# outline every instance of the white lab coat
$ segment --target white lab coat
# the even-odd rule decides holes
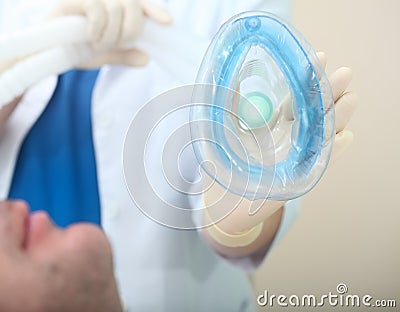
[[[92,95],[92,121],[101,207],[102,225],[112,244],[114,253],[116,274],[121,295],[127,311],[251,311],[254,303],[245,271],[222,258],[206,245],[196,231],[180,231],[161,226],[143,215],[131,199],[124,180],[122,164],[123,145],[126,132],[133,117],[140,107],[153,97],[179,84],[154,61],[142,68],[111,67],[105,66],[101,70]],[[22,141],[48,103],[56,87],[57,77],[50,77],[31,88],[8,120],[0,139],[0,199],[7,198],[15,164]],[[228,1],[202,0],[197,1],[171,0],[168,4],[177,24],[185,25],[186,29],[197,36],[210,37],[214,34],[222,22],[240,10],[252,8],[254,4],[261,1]],[[264,1],[266,6],[270,5],[282,13],[288,14],[289,1],[275,0],[277,1]],[[176,194],[174,200],[183,205],[189,205],[186,196]],[[286,209],[283,223],[289,223],[295,211]],[[155,179],[162,179],[162,173],[155,171]],[[280,236],[286,226],[281,226]],[[189,164],[188,170],[194,170]],[[156,140],[152,144],[158,145]]]

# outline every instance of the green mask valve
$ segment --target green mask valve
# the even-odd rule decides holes
[[[253,92],[246,95],[240,101],[238,105],[238,117],[240,121],[240,124],[244,130],[255,129],[263,127],[271,120],[273,113],[274,108],[272,102],[270,98],[264,94],[260,92]]]

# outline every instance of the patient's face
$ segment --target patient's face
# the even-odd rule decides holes
[[[84,224],[78,224],[62,230],[54,226],[45,213],[40,212],[29,214],[27,206],[24,202],[0,202],[0,311],[26,311],[26,306],[30,307],[29,311],[59,311],[90,310],[86,302],[89,296],[96,297],[97,301],[113,292],[115,297],[116,290],[113,272],[111,250],[107,240],[101,230],[92,225]],[[118,302],[113,301],[118,307]],[[111,307],[107,309],[114,311]]]

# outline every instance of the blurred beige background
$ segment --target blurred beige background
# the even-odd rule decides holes
[[[348,66],[354,70],[354,80],[350,88],[358,92],[360,100],[359,107],[348,127],[355,133],[355,142],[327,173],[317,187],[305,197],[301,214],[292,229],[270,255],[263,267],[255,275],[254,280],[259,294],[266,290],[276,295],[307,294],[318,295],[335,291],[338,283],[346,283],[350,294],[369,294],[376,299],[397,299],[397,308],[373,309],[380,311],[400,311],[400,151],[400,103],[399,99],[400,87],[400,0],[294,0],[293,23],[301,31],[317,50],[326,51],[328,58],[328,74],[339,66]],[[290,308],[264,308],[259,311],[271,311],[290,310]],[[324,306],[323,311],[350,310]],[[358,307],[357,311],[372,310]],[[313,311],[309,308],[303,311]]]

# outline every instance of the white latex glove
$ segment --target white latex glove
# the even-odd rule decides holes
[[[115,64],[131,66],[138,66],[145,65],[148,61],[148,56],[143,52],[136,49],[124,49],[124,45],[132,42],[138,35],[142,28],[145,16],[160,24],[170,24],[172,20],[169,14],[162,8],[146,0],[63,0],[51,15],[51,18],[68,15],[83,15],[87,17],[89,21],[89,27],[88,31],[90,40],[94,50],[97,51],[96,57],[88,63],[83,64],[78,67],[87,68],[92,68],[99,67],[105,64]]]
[[[215,227],[208,228],[208,232],[204,230],[205,236],[211,245],[219,252],[231,257],[248,255],[269,244],[274,236],[282,215],[282,208],[285,203],[284,201],[262,200],[251,201],[245,198],[240,198],[235,194],[228,192],[216,183],[203,194],[204,201],[209,208],[208,213],[209,219],[205,218],[205,224],[209,224],[210,220],[221,220],[218,224],[219,230],[215,231]],[[329,78],[334,98],[336,118],[336,134],[331,157],[330,164],[334,163],[341,154],[346,150],[353,140],[353,135],[351,131],[345,130],[347,124],[355,110],[357,105],[358,99],[356,94],[347,90],[352,78],[352,69],[343,67],[336,70]],[[247,246],[240,248],[231,248],[227,245],[221,244],[218,240],[232,241],[232,237],[228,233],[237,233],[246,232],[254,228],[262,222],[264,223],[263,231],[255,241]],[[283,118],[289,121],[294,119],[289,105],[278,118]],[[318,56],[323,67],[326,68],[326,58],[325,54],[321,52]],[[205,185],[211,185],[205,173]],[[255,213],[249,215],[249,210]],[[231,212],[232,207],[237,207]]]
[[[353,133],[345,128],[357,106],[358,98],[354,92],[346,91],[352,79],[352,69],[345,67],[341,67],[334,72],[329,78],[332,90],[335,105],[336,127],[336,133],[329,165],[335,162],[353,141]],[[284,101],[283,106],[283,114],[277,117],[289,121],[293,120],[293,114],[291,106],[291,98],[287,97]],[[322,52],[318,52],[317,54],[321,64],[325,69],[327,62],[326,55]]]
[[[145,53],[134,48],[130,48],[125,45],[132,44],[141,31],[145,17],[151,19],[160,24],[169,24],[172,20],[168,13],[162,8],[144,0],[63,0],[51,15],[53,18],[65,15],[83,15],[88,18],[89,24],[88,29],[90,41],[94,54],[90,61],[87,61],[75,67],[82,68],[97,68],[107,64],[111,64],[131,66],[140,66],[145,65],[148,61],[148,57]],[[11,59],[7,59],[0,61],[0,76],[4,72],[12,67],[17,63],[31,56],[32,55],[25,55],[20,57]],[[8,116],[2,108],[3,104],[0,100],[0,123]],[[18,93],[16,96],[20,95],[17,90],[10,93]]]
[[[358,97],[356,93],[351,91],[346,91],[352,79],[352,69],[345,67],[343,67],[336,70],[329,78],[332,88],[335,106],[336,124],[336,134],[334,142],[329,166],[330,165],[335,162],[348,147],[349,147],[353,140],[353,133],[350,131],[345,129],[357,106],[358,102]],[[318,56],[324,67],[326,66],[326,57],[324,53],[319,53]]]
[[[333,146],[330,163],[331,165],[351,143],[353,139],[352,131],[344,130],[353,113],[356,108],[358,100],[356,93],[346,91],[352,79],[352,70],[345,67],[341,67],[334,72],[329,78],[334,100],[336,120],[336,135]],[[268,123],[269,129],[273,129],[278,122],[279,124],[279,131],[285,135],[290,135],[292,123],[294,119],[292,107],[292,97],[289,95],[284,98],[281,104],[282,109],[276,109],[272,117]],[[317,54],[321,64],[325,68],[327,63],[325,53],[319,51]],[[240,85],[237,85],[236,90],[240,94]],[[236,105],[240,98],[236,98]],[[257,136],[257,130],[253,133]]]

